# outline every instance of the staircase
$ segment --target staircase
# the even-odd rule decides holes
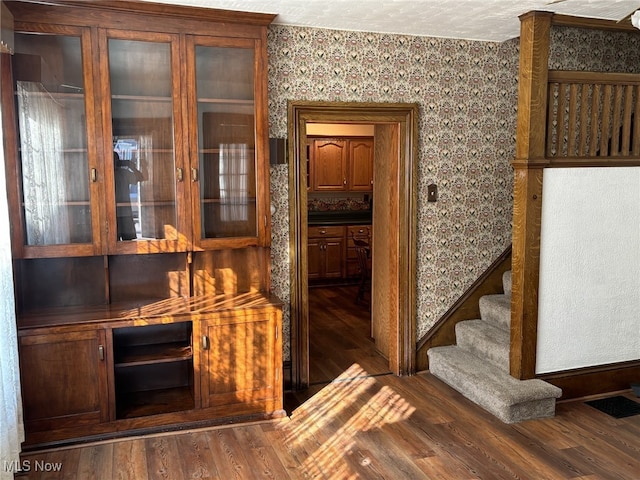
[[[561,396],[562,390],[539,379],[519,380],[509,375],[511,272],[507,271],[503,276],[504,294],[481,296],[479,303],[481,319],[458,322],[455,328],[457,345],[437,347],[428,350],[429,372],[455,389],[466,397],[506,423],[513,423],[534,419],[554,416],[556,399]]]

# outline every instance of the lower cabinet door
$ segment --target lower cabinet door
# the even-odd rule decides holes
[[[24,335],[19,338],[19,347],[21,379],[25,426],[26,431],[43,431],[99,423],[108,420],[107,364],[105,353],[105,330],[88,330],[78,332]]]
[[[242,310],[215,315],[203,321],[202,328],[201,382],[202,408],[227,406],[230,415],[238,413],[268,413],[282,408],[282,376],[280,371],[282,362],[281,335],[281,310],[270,307],[265,309],[249,310]],[[220,414],[224,414],[223,407]]]

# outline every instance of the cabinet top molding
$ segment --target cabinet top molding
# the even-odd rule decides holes
[[[77,0],[21,0],[17,1],[9,0],[5,2],[15,16],[20,10],[20,17],[25,18],[26,9],[33,8],[34,3],[44,7],[67,8],[71,9],[76,13],[80,13],[85,9],[95,12],[99,10],[113,14],[142,14],[150,16],[165,17],[176,19],[197,19],[210,22],[228,23],[259,26],[268,26],[278,14],[270,14],[227,10],[178,5],[133,1],[103,0],[94,0],[90,2]]]

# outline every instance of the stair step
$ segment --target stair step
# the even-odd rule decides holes
[[[503,281],[503,286],[504,292],[507,296],[512,294],[512,274],[511,270],[504,272],[502,279]]]
[[[485,359],[504,372],[509,372],[509,363],[510,335],[506,330],[497,327],[483,320],[470,320],[460,322],[455,326],[456,342],[458,346],[470,352],[480,358]]]
[[[484,295],[479,300],[479,307],[482,320],[492,324],[497,327],[508,331],[510,329],[511,313],[511,296],[504,294],[496,294],[492,295]]]
[[[504,422],[511,423],[540,418],[553,417],[555,413],[555,401],[562,393],[560,389],[539,379],[525,380],[517,380],[488,362],[483,361],[468,351],[457,346],[445,346],[428,349],[429,369],[432,374]]]

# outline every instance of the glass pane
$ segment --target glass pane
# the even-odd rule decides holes
[[[81,41],[79,37],[15,33],[13,64],[19,127],[23,209],[27,245],[51,245],[93,242],[89,187],[89,166],[87,154],[86,116],[82,64]]]
[[[198,100],[199,155],[201,203],[201,224],[202,238],[212,238],[246,236],[257,236],[256,205],[256,174],[254,96],[254,63],[253,50],[237,48],[221,48],[197,46],[196,51],[196,88]]]
[[[172,92],[171,59],[170,44],[161,43],[110,39],[109,44],[109,61],[112,102],[112,116],[117,234],[117,240],[178,239],[177,221]]]

